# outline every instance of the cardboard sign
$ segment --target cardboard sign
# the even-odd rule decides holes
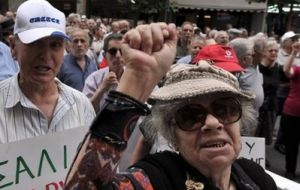
[[[59,190],[63,189],[64,181],[66,175],[74,158],[77,149],[80,142],[83,138],[86,132],[84,126],[72,129],[66,131],[28,139],[16,142],[0,145],[0,190],[14,190],[18,189],[27,190]]]
[[[264,138],[254,137],[241,137],[242,147],[239,157],[243,157],[252,160],[263,167],[264,169],[265,167],[265,140]]]

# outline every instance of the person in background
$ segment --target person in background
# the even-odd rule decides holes
[[[287,31],[281,38],[281,44],[279,49],[277,61],[279,66],[279,78],[280,80],[278,89],[277,93],[278,109],[277,115],[279,118],[282,114],[283,106],[286,99],[288,95],[290,87],[290,83],[289,79],[285,74],[283,70],[284,65],[288,62],[289,57],[292,51],[292,44],[298,41],[298,36],[292,31]],[[276,141],[274,144],[274,149],[283,154],[285,154],[285,148],[282,135],[282,128],[280,125],[279,128],[277,135]],[[292,62],[293,60],[293,65],[300,66],[300,57],[298,56],[294,56]]]
[[[253,41],[254,45],[254,49],[253,60],[252,65],[258,69],[258,66],[261,62],[263,57],[264,47],[267,40],[267,37],[262,33],[257,33],[257,34],[248,38],[249,40]]]
[[[194,34],[193,31],[193,24],[191,22],[187,21],[186,21],[181,25],[181,29],[177,45],[177,49],[176,60],[177,60],[189,54],[188,46],[190,42],[190,40]]]
[[[93,34],[95,34],[92,32],[94,32],[97,26],[97,24],[95,20],[93,19],[95,18],[89,18],[91,19],[87,19],[87,23],[89,31]]]
[[[215,37],[218,32],[216,29],[211,29],[213,30],[209,30],[206,36],[206,39],[208,40],[212,39],[213,41]]]
[[[218,44],[223,45],[227,45],[229,41],[229,36],[227,32],[225,31],[221,31],[223,30],[219,31],[215,34],[214,39],[217,45]]]
[[[69,47],[69,53],[64,56],[63,63],[57,76],[62,82],[75,89],[82,91],[86,78],[93,72],[97,70],[96,60],[89,58],[86,54],[89,47],[89,37],[87,31],[79,28],[74,28],[70,31],[70,35],[71,41]]]
[[[265,42],[261,39],[260,39],[264,44],[262,48],[262,52],[259,54],[262,54],[262,62],[258,63],[258,67],[260,72],[263,76],[263,82],[264,100],[262,105],[259,110],[258,126],[255,132],[255,136],[260,137],[265,137],[265,145],[271,145],[273,138],[273,131],[275,124],[276,120],[277,104],[277,99],[276,94],[279,84],[279,69],[278,65],[276,61],[278,53],[278,43],[274,40],[266,40]],[[270,162],[268,156],[265,161],[267,168],[271,167]]]
[[[10,48],[7,45],[0,41],[0,77],[0,81],[1,81],[10,77],[17,73],[19,69],[19,65],[17,63],[13,58],[11,54]]]
[[[297,41],[292,44],[292,50],[287,61],[283,66],[283,70],[286,75],[290,80],[290,88],[289,93],[284,103],[280,125],[282,128],[282,133],[286,152],[285,153],[285,166],[286,172],[285,176],[290,179],[294,179],[296,176],[297,161],[298,151],[299,153],[300,133],[300,90],[299,86],[300,82],[300,66],[294,65],[294,61],[297,56],[299,56],[300,50],[300,42]]]
[[[234,38],[236,39],[232,40],[227,44],[233,48],[237,56],[239,63],[245,70],[246,71],[242,72],[240,76],[238,76],[238,79],[241,89],[245,90],[249,90],[255,94],[255,100],[253,106],[256,111],[257,119],[259,116],[259,110],[261,106],[263,103],[264,98],[263,83],[263,77],[261,73],[259,71],[256,64],[255,66],[253,63],[254,57],[254,41],[249,39],[241,38]],[[254,135],[255,131],[254,129],[252,136]]]
[[[120,33],[124,35],[130,28],[130,24],[129,21],[128,21],[124,19],[123,20],[119,20],[118,22],[119,26],[119,29]]]
[[[201,49],[193,60],[193,64],[197,64],[200,60],[204,60],[210,62],[214,65],[221,68],[234,74],[239,74],[243,71],[244,71],[243,67],[240,65],[236,54],[233,48],[232,47],[218,44],[214,44],[210,45],[206,45]]]
[[[79,14],[75,13],[70,13],[67,18],[67,26],[78,27],[79,29],[80,25],[80,21],[81,19]]]
[[[100,53],[103,48],[103,46],[104,40],[103,40],[105,32],[104,31],[102,27],[99,26],[94,29],[94,31],[93,40],[91,46],[91,48],[96,55],[98,59]]]
[[[104,39],[111,34],[116,33],[118,33],[120,30],[119,26],[119,22],[118,21],[114,21],[111,23],[110,32],[109,32],[104,35]]]
[[[80,20],[80,28],[85,30],[88,29],[87,16],[85,15],[81,15]]]
[[[248,30],[245,28],[240,28],[241,33],[242,31],[241,36],[243,38],[248,38],[249,36]]]
[[[263,76],[263,80],[264,100],[262,105],[259,111],[259,120],[258,125],[255,136],[264,137],[266,145],[272,145],[273,131],[275,125],[277,108],[277,103],[276,94],[279,84],[279,72],[278,63],[276,62],[278,53],[278,43],[274,40],[267,40],[263,48],[263,58],[259,66],[259,70]]]
[[[230,30],[229,28],[227,32],[229,36],[229,41],[230,41],[236,38],[240,38],[242,34],[242,31],[236,28],[230,28]]]
[[[10,37],[13,33],[13,30],[15,22],[14,22],[13,18],[5,17],[1,20],[0,21],[0,27],[1,31],[0,29],[1,36],[0,41],[1,41],[7,45],[8,47],[9,45],[9,35]]]
[[[83,88],[83,92],[90,100],[96,112],[98,112],[102,109],[105,102],[105,98],[107,98],[107,95],[110,90],[114,90],[117,86],[124,71],[124,60],[122,56],[121,47],[122,34],[118,33],[114,33],[106,37],[104,41],[104,48],[103,46],[105,60],[107,61],[108,66],[104,68],[98,70],[92,73],[86,80]]]
[[[206,44],[205,38],[201,37],[197,35],[194,35],[190,40],[188,47],[189,51],[189,55],[187,55],[181,58],[176,62],[178,63],[191,64],[192,62],[192,61],[197,54]]]
[[[275,182],[260,166],[249,160],[237,158],[241,149],[240,132],[240,123],[242,119],[248,122],[255,122],[255,116],[251,114],[253,95],[240,90],[236,77],[225,71],[206,62],[199,63],[199,65],[183,64],[175,64],[167,74],[165,86],[155,91],[149,96],[154,87],[169,69],[174,61],[176,50],[176,30],[174,24],[167,25],[162,23],[148,25],[143,25],[125,34],[122,49],[126,64],[126,67],[116,90],[109,93],[106,107],[100,112],[82,143],[74,162],[66,178],[65,189],[155,189],[173,190],[194,189],[218,189],[222,190],[239,189],[256,189],[273,190],[277,189]],[[115,171],[130,134],[132,123],[136,121],[137,116],[150,114],[150,109],[143,103],[148,99],[149,103],[153,104],[150,127],[155,127],[175,148],[180,153],[165,152],[148,155],[128,169],[125,173],[116,174]]]
[[[8,18],[13,18],[11,19],[15,20],[16,14],[12,11],[6,11],[5,16]]]
[[[65,39],[69,39],[65,32],[65,17],[63,13],[44,0],[28,0],[21,4],[17,9],[16,18],[14,29],[14,35],[10,37],[11,48],[14,56],[20,66],[18,74],[0,82],[0,96],[3,97],[0,102],[0,143],[7,143],[33,137],[61,131],[77,127],[90,125],[95,116],[94,109],[85,95],[61,83],[56,77],[63,60]],[[35,22],[31,22],[31,18],[41,18],[46,16],[52,18],[50,22],[41,20]]]

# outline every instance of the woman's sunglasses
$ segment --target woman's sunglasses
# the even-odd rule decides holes
[[[179,128],[185,131],[193,131],[198,129],[202,127],[205,123],[207,115],[210,114],[217,118],[219,122],[225,125],[231,124],[236,122],[240,119],[242,114],[242,110],[241,105],[239,101],[233,98],[221,98],[216,100],[211,103],[209,108],[206,108],[200,104],[191,104],[185,105],[177,110],[174,117],[176,123]]]
[[[121,48],[117,48],[113,47],[107,50],[107,51],[111,56],[115,56],[116,55],[119,50],[121,55],[122,55],[122,53]]]

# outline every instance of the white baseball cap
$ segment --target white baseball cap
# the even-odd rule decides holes
[[[19,6],[17,10],[15,23],[14,30],[14,34],[17,34],[19,38],[22,42],[26,44],[31,43],[42,38],[50,36],[56,36],[64,38],[69,40],[69,37],[65,34],[66,21],[64,13],[60,11],[51,5],[48,1],[44,0],[28,0],[23,3]]]
[[[289,31],[285,33],[284,34],[281,38],[281,42],[285,41],[285,40],[296,36],[296,35],[293,31]]]

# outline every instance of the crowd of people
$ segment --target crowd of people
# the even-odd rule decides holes
[[[66,189],[100,189],[104,188],[129,189],[202,189],[277,189],[273,179],[259,166],[249,160],[238,158],[241,147],[240,136],[264,137],[266,145],[272,145],[285,156],[285,176],[290,179],[296,179],[297,158],[300,140],[300,102],[300,42],[297,35],[292,31],[287,32],[278,39],[260,32],[250,36],[245,28],[233,28],[230,24],[226,30],[211,29],[207,27],[203,31],[194,23],[186,21],[180,26],[163,23],[137,24],[125,19],[88,18],[84,15],[73,13],[66,16],[45,0],[28,0],[20,5],[15,13],[10,11],[0,17],[1,40],[0,45],[0,92],[1,96],[0,131],[0,144],[7,143],[81,126],[89,127],[89,131],[83,141],[66,179]],[[142,133],[135,144],[131,160],[132,165],[124,172],[116,174],[116,167],[125,150],[129,137],[133,130],[138,130]],[[280,119],[279,131],[275,134],[274,128],[277,117]],[[163,144],[170,145],[159,149],[153,148]],[[275,135],[276,142],[272,142]]]

